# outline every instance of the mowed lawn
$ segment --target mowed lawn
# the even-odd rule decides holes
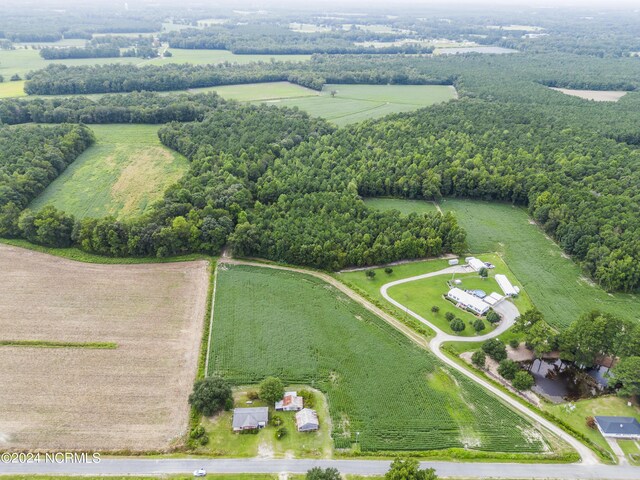
[[[437,85],[362,85],[326,84],[319,96],[314,97],[286,99],[274,104],[300,108],[312,115],[322,117],[340,126],[380,117],[393,113],[412,111],[430,105],[447,101],[458,97],[454,87]],[[332,90],[337,92],[335,96],[331,96]]]
[[[188,168],[188,160],[181,155],[163,146],[157,137],[158,125],[124,125],[117,124],[91,126],[98,140],[72,164],[38,197],[31,203],[30,208],[37,210],[50,204],[79,218],[90,217],[101,217],[112,215],[118,218],[125,218],[139,214],[155,201],[160,199],[168,186],[178,181]]]
[[[219,269],[209,373],[221,375],[237,385],[256,384],[269,375],[280,376],[286,383],[311,385],[327,395],[335,448],[351,448],[355,442],[356,432],[360,432],[360,447],[366,451],[433,450],[460,447],[489,452],[542,452],[547,445],[535,428],[465,377],[440,365],[432,355],[416,346],[398,331],[324,282],[307,275],[258,267],[227,266]]]
[[[565,328],[583,313],[596,309],[612,313],[628,319],[640,320],[640,296],[632,294],[608,294],[585,276],[578,265],[564,254],[558,245],[549,238],[528,216],[526,210],[503,203],[455,199],[445,199],[439,204],[443,211],[454,211],[459,223],[467,231],[467,242],[471,253],[498,252],[524,288],[535,306],[540,309],[549,323],[558,328]],[[397,200],[393,205],[397,208]]]

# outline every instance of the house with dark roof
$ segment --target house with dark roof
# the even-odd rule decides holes
[[[245,430],[255,430],[266,427],[268,420],[268,407],[254,407],[250,408],[236,408],[233,412],[233,422],[232,420],[233,431],[237,432]]]
[[[596,416],[595,420],[598,427],[603,436],[608,437],[624,439],[640,439],[640,423],[637,419],[632,417],[612,416]]]

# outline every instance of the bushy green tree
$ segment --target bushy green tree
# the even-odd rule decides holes
[[[446,312],[445,315],[446,320],[450,322],[455,318],[455,314],[451,312]]]
[[[196,411],[206,416],[211,416],[225,408],[230,400],[232,401],[232,390],[228,383],[220,377],[213,376],[197,381],[194,386],[193,391],[189,397],[189,402]]]
[[[334,468],[329,468],[323,469],[319,467],[315,467],[306,472],[305,480],[341,480],[341,476],[338,470]]]
[[[431,312],[435,314],[439,313],[440,309],[440,307],[436,305],[433,305],[431,308]]]
[[[622,385],[618,392],[619,395],[624,396],[640,395],[640,356],[630,356],[632,357],[622,358],[616,366],[612,370],[611,374],[616,383],[621,383]]]
[[[509,359],[503,359],[499,364],[498,369],[498,373],[503,377],[508,380],[513,380],[518,372],[520,371],[520,367],[518,363]]]
[[[528,390],[535,384],[534,379],[530,373],[525,371],[518,371],[515,375],[512,381],[513,387],[520,391]]]
[[[464,321],[459,318],[455,318],[451,321],[450,326],[450,328],[455,332],[461,332],[465,330],[466,326]]]
[[[478,350],[473,353],[473,354],[471,358],[473,364],[480,368],[484,368],[485,367],[486,359],[486,354],[482,350]]]
[[[500,318],[499,314],[492,309],[490,309],[487,313],[486,317],[489,322],[493,324],[500,322],[501,318]]]
[[[437,476],[433,468],[421,469],[418,460],[411,458],[402,459],[398,457],[392,463],[389,470],[385,475],[385,480],[437,480]]]
[[[473,321],[472,325],[475,331],[478,332],[482,331],[486,328],[484,322],[482,321],[483,320],[478,318]]]
[[[494,338],[484,342],[482,346],[482,350],[489,356],[496,361],[499,362],[507,358],[507,354],[505,345],[499,340]]]
[[[282,382],[279,378],[273,377],[266,377],[260,384],[260,398],[269,404],[273,404],[278,401],[282,399],[284,395],[284,386]]]

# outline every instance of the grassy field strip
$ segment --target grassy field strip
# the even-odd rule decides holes
[[[160,199],[167,187],[178,180],[188,168],[188,160],[181,155],[168,149],[161,144],[157,136],[158,125],[95,125],[91,127],[97,138],[96,143],[88,149],[53,182],[31,203],[30,208],[36,210],[50,204],[79,218],[90,217],[101,217],[112,215],[118,218],[127,218],[143,212],[155,201]]]
[[[32,340],[0,340],[0,346],[23,347],[52,348],[75,348],[98,349],[115,349],[119,346],[115,343],[109,342],[76,342],[54,341]]]
[[[9,98],[22,97],[27,95],[24,91],[24,81],[7,81],[0,83],[0,99],[5,98]]]
[[[355,430],[359,431],[362,450],[421,450],[456,448],[465,445],[480,452],[540,452],[546,442],[530,431],[533,427],[511,410],[488,395],[474,383],[447,369],[441,369],[430,354],[418,349],[399,332],[370,312],[371,308],[364,309],[324,282],[309,276],[281,269],[276,270],[243,265],[229,265],[228,270],[220,270],[215,327],[210,371],[224,375],[236,384],[255,383],[268,374],[280,375],[286,382],[309,384],[323,391],[328,397],[334,431],[333,438],[337,449],[353,445]],[[388,403],[400,389],[414,400],[389,409]]]
[[[202,93],[215,92],[223,98],[233,100],[247,102],[277,100],[318,96],[320,92],[289,82],[284,81],[280,82],[250,83],[244,84],[228,85],[191,89],[187,90],[191,93]]]

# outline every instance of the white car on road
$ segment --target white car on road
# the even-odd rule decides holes
[[[199,469],[194,471],[193,474],[194,477],[205,477],[207,474],[206,470],[202,468]]]

